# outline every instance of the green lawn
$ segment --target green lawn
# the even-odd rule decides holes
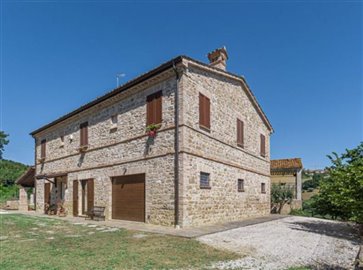
[[[0,231],[0,269],[4,270],[9,269],[78,269],[176,269],[180,268],[189,269],[204,269],[213,262],[239,258],[235,254],[217,250],[202,244],[194,240],[155,234],[137,232],[120,229],[113,231],[105,227],[91,227],[83,225],[75,225],[61,220],[33,217],[17,214],[11,215],[0,215],[1,226]]]

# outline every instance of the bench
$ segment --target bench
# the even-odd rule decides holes
[[[86,219],[90,219],[99,221],[100,220],[105,220],[105,214],[104,216],[105,207],[97,206],[93,206],[90,211],[88,211]]]

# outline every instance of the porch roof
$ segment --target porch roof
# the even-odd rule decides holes
[[[34,187],[35,177],[35,169],[34,167],[30,167],[16,180],[16,184],[20,185],[24,187]]]

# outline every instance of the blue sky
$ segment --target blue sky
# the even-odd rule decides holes
[[[225,44],[229,53],[228,71],[245,76],[251,88],[275,129],[271,139],[272,158],[301,157],[306,168],[320,168],[329,164],[326,154],[354,147],[363,140],[362,29],[362,2],[327,1],[319,2],[286,1],[196,2],[148,2],[92,1],[1,1],[1,92],[1,129],[10,134],[10,143],[6,148],[4,158],[32,164],[34,160],[34,142],[29,132],[47,123],[114,88],[116,84],[116,73],[122,72],[127,76],[121,80],[126,81],[180,54],[184,54],[206,62],[206,53]]]

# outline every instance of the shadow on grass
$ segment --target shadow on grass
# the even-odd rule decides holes
[[[314,233],[347,240],[356,245],[360,244],[360,239],[359,235],[358,228],[350,224],[341,222],[331,222],[322,220],[316,221],[318,220],[313,220],[309,221],[296,221],[290,223],[290,228],[296,230]],[[345,269],[343,268],[320,268],[323,269]]]

